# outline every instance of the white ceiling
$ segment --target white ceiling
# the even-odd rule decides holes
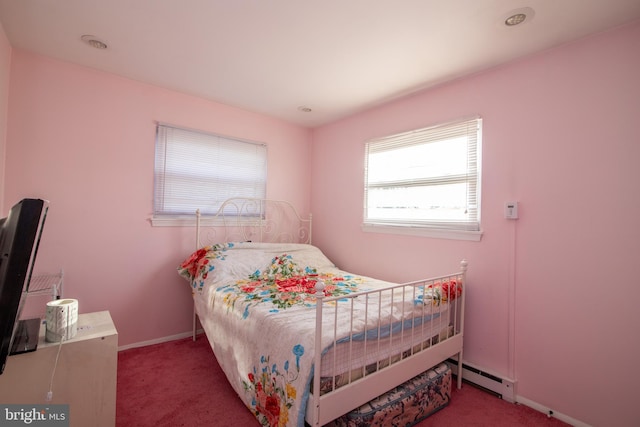
[[[12,46],[283,119],[296,124],[312,127],[327,123],[395,98],[539,51],[640,18],[640,0],[268,0],[0,0],[0,21]],[[511,11],[526,7],[535,10],[534,17],[516,28],[502,24]],[[94,35],[108,44],[108,50],[96,50],[79,40],[84,33]],[[305,113],[298,110],[298,106],[309,106],[313,112]]]

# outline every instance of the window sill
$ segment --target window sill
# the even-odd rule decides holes
[[[186,227],[196,227],[196,215],[192,216],[174,216],[150,217],[149,220],[152,226],[157,227],[177,226]],[[225,226],[223,218],[214,218],[200,217],[200,226]]]
[[[152,226],[156,227],[161,226],[196,226],[196,220],[195,216],[191,217],[150,217],[148,220]]]
[[[402,226],[381,225],[363,224],[361,229],[365,232],[381,233],[385,234],[408,235],[444,239],[474,241],[480,241],[483,233],[482,231],[451,230],[452,229],[439,229],[424,227]]]
[[[200,216],[200,225],[204,227],[236,227],[240,226],[253,227],[264,227],[263,221],[257,218],[231,216],[226,218],[222,217]],[[152,226],[157,227],[177,226],[186,227],[194,227],[197,225],[196,216],[170,216],[150,217],[149,220]]]

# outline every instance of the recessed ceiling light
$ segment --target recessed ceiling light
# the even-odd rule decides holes
[[[524,23],[528,23],[532,20],[535,15],[535,11],[529,7],[525,7],[512,10],[503,15],[500,21],[500,25],[510,27],[514,27],[520,25]]]
[[[520,24],[526,20],[527,16],[527,15],[523,13],[520,13],[509,16],[505,21],[505,25],[510,26],[514,26]]]
[[[96,37],[92,35],[83,35],[82,37],[81,35],[81,40],[86,43],[90,46],[94,48],[102,50],[107,49],[108,45],[103,41]]]
[[[309,107],[305,106],[302,106],[298,107],[298,110],[302,112],[309,113],[307,112],[312,112],[312,109]]]

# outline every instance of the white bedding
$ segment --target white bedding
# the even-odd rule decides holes
[[[326,285],[325,294],[329,296],[347,295],[379,287],[389,287],[389,283],[365,277],[356,276],[337,269],[318,248],[303,244],[280,244],[243,242],[220,245],[198,251],[181,266],[180,273],[192,283],[197,313],[218,360],[236,392],[264,425],[304,426],[305,409],[314,368],[315,308],[314,283],[321,279]],[[384,293],[379,296],[362,297],[330,304],[324,310],[323,327],[322,350],[324,354],[321,376],[329,376],[392,356],[443,332],[449,325],[448,304],[433,303],[441,301],[428,289],[415,289],[401,296]],[[372,337],[388,335],[375,352],[371,347]],[[353,356],[359,352],[368,356],[356,362]],[[350,354],[352,362],[344,362]],[[413,319],[408,323],[400,319]],[[351,305],[355,316],[350,314]],[[333,341],[344,341],[338,345]]]
[[[433,345],[448,336],[450,328],[449,320],[445,309],[440,316],[424,324],[424,327],[409,328],[394,335],[376,340],[366,340],[344,341],[326,350],[322,356],[321,377],[328,378],[342,374],[377,363],[388,364],[390,360],[396,361],[397,357],[408,351],[427,348],[433,341]]]

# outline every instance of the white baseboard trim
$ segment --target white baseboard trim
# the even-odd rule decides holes
[[[536,410],[545,414],[549,417],[552,417],[569,424],[575,427],[592,427],[592,426],[581,421],[575,419],[567,415],[554,410],[553,409],[526,398],[518,395],[516,398],[516,403],[524,405]]]
[[[191,331],[178,334],[145,341],[133,343],[118,347],[118,351],[128,350],[129,349],[153,345],[190,337],[193,335]],[[204,332],[200,329],[196,331],[198,335]]]

